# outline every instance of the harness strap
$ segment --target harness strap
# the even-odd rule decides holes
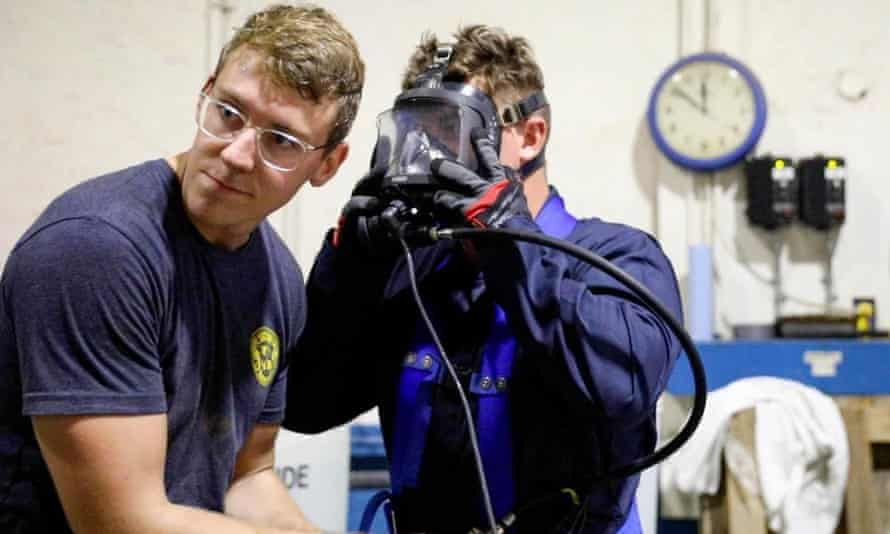
[[[643,533],[635,496],[631,502],[631,507],[625,522],[616,534],[641,534]]]
[[[573,231],[577,223],[577,219],[568,212],[565,208],[563,199],[558,194],[551,194],[536,217],[535,222],[544,233],[554,238],[564,239]]]
[[[391,451],[390,467],[392,491],[397,495],[405,488],[417,487],[419,474],[427,437],[432,411],[432,386],[439,381],[441,372],[441,359],[432,340],[417,342],[415,352],[409,353],[405,358],[399,386],[398,401]]]
[[[477,431],[484,468],[491,490],[494,510],[498,517],[504,517],[515,506],[515,491],[510,404],[509,399],[510,381],[516,353],[516,340],[510,330],[504,310],[495,305],[495,315],[491,331],[483,350],[481,368],[471,377],[470,392],[477,395]],[[393,495],[398,496],[404,489],[417,487],[432,411],[431,397],[433,386],[443,378],[441,356],[422,323],[418,322],[414,350],[405,357],[400,381],[392,437],[389,441],[391,482]],[[536,218],[536,222],[543,232],[556,238],[564,238],[570,234],[578,221],[565,210],[563,199],[556,194],[551,194]]]
[[[394,533],[396,532],[393,525],[391,509],[391,493],[387,490],[381,490],[373,495],[367,503],[362,515],[359,526],[359,532],[370,532],[377,512],[381,505],[383,504],[389,532]]]
[[[504,310],[499,306],[495,306],[495,316],[490,337],[482,353],[481,369],[471,377],[470,391],[478,396],[477,419],[480,452],[486,477],[492,489],[492,504],[496,518],[501,518],[514,508],[515,500],[515,491],[513,455],[511,444],[512,436],[512,429],[508,390],[516,351],[516,341],[509,328]]]

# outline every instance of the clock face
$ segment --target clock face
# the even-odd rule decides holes
[[[650,126],[660,148],[673,160],[681,165],[703,170],[725,167],[741,159],[758,139],[765,122],[765,104],[762,91],[753,76],[741,65],[725,56],[703,54],[680,62],[663,76],[652,95],[649,113]]]

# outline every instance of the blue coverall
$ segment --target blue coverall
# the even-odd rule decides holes
[[[503,308],[519,347],[510,387],[516,508],[522,511],[515,525],[518,534],[564,533],[577,518],[575,533],[596,534],[615,532],[625,522],[638,482],[638,476],[609,483],[594,483],[602,474],[652,452],[656,443],[655,406],[681,348],[666,323],[610,276],[559,251],[518,241],[490,245],[479,254],[466,254],[460,243],[444,242],[413,251],[423,300],[433,310],[437,329],[465,387],[485,339],[494,302]],[[329,235],[308,278],[308,323],[290,366],[286,427],[304,433],[320,432],[344,423],[377,405],[389,454],[400,370],[415,334],[418,313],[411,294],[404,257],[391,264],[353,257],[333,246]],[[432,415],[417,488],[404,491],[395,501],[399,532],[460,533],[482,526],[479,486],[469,442],[466,423],[453,382],[445,378],[433,394]],[[681,321],[681,304],[674,270],[656,241],[641,230],[592,218],[580,220],[566,239],[606,258],[642,283]],[[529,217],[515,217],[506,224],[511,229],[541,232]],[[560,489],[571,488],[584,498],[582,518],[564,492]]]

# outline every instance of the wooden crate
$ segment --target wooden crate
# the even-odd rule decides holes
[[[850,453],[850,464],[843,511],[836,534],[882,534],[890,532],[890,397],[852,397],[834,397],[840,409],[847,431]],[[745,489],[745,484],[726,468],[724,459],[723,474],[720,490],[716,496],[703,496],[701,503],[700,534],[768,534],[765,510],[759,495],[753,494]],[[754,444],[755,412],[751,409],[738,413],[730,423],[730,434],[756,462]],[[876,462],[881,469],[876,471]]]

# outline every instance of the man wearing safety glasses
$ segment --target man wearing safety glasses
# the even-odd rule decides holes
[[[252,15],[224,48],[216,68],[199,94],[196,112],[197,132],[190,150],[173,157],[150,161],[83,183],[56,199],[19,241],[6,264],[0,289],[0,388],[5,400],[0,406],[0,532],[88,532],[197,534],[315,532],[273,471],[275,437],[284,413],[287,359],[305,324],[304,284],[298,264],[265,218],[290,200],[305,183],[320,187],[333,176],[349,152],[344,140],[351,127],[361,95],[365,69],[353,37],[329,12],[306,4],[298,7],[274,6]]]

